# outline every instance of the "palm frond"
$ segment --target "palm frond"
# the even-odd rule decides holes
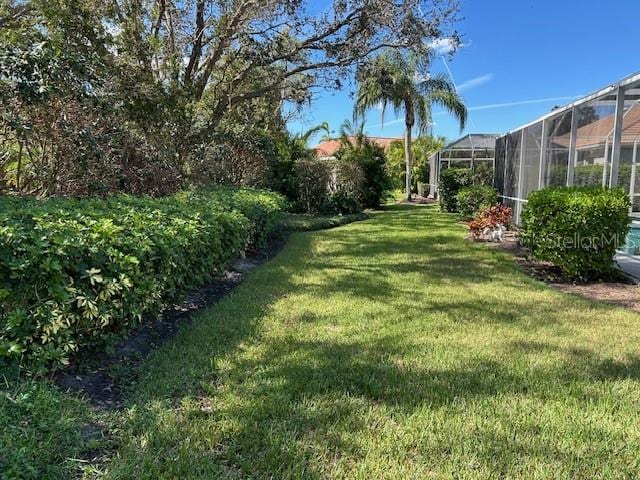
[[[441,106],[458,120],[461,131],[465,129],[468,112],[463,100],[455,90],[454,91],[442,90],[438,89],[430,92],[427,97],[427,101],[432,104],[436,104]]]

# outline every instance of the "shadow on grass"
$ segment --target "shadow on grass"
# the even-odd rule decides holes
[[[462,240],[462,228],[452,217],[434,212],[434,207],[394,206],[373,215],[369,221],[333,231],[296,235],[278,258],[252,272],[246,282],[215,308],[207,311],[148,362],[135,389],[131,392],[127,419],[123,425],[120,451],[109,467],[114,477],[232,478],[236,477],[315,478],[330,476],[334,468],[357,469],[357,463],[365,461],[384,424],[411,426],[407,419],[427,409],[434,411],[512,396],[535,400],[596,401],[607,393],[597,390],[597,383],[640,378],[640,360],[636,355],[617,361],[586,348],[566,349],[547,340],[550,333],[558,338],[572,335],[561,310],[581,304],[592,318],[611,309],[552,292],[520,273],[514,262],[501,252],[486,249]],[[366,313],[348,312],[354,322],[371,322],[371,330],[362,329],[360,337],[344,333],[327,305],[299,309],[292,298],[305,297],[324,301],[340,294],[371,308]],[[544,462],[546,455],[561,455],[553,448],[530,450],[527,444],[515,448],[513,439],[499,433],[474,451],[478,462],[495,467],[502,459],[499,447]],[[543,340],[505,340],[500,351],[454,343],[457,338],[473,343],[475,336],[486,336],[486,342],[496,341],[482,331],[506,326],[522,336],[544,330]],[[392,327],[376,331],[389,303],[393,305]],[[445,441],[434,453],[444,457],[452,446]],[[412,337],[421,325],[434,338]],[[537,355],[554,360],[531,364],[528,357]],[[489,426],[476,432],[478,441],[492,433]],[[525,289],[530,298],[524,302],[516,294]],[[443,343],[436,335],[455,333]],[[489,416],[499,402],[482,411]],[[569,463],[578,458],[564,451]],[[291,301],[289,314],[281,306]]]

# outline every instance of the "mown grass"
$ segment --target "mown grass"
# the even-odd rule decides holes
[[[282,222],[282,228],[287,231],[295,232],[314,231],[333,228],[351,223],[357,221],[365,220],[369,216],[365,213],[355,213],[357,214],[337,215],[322,215],[320,216],[308,214],[287,214]]]
[[[401,206],[337,230],[295,236],[277,259],[253,272],[247,281],[220,305],[200,315],[198,321],[145,365],[141,383],[131,393],[130,408],[121,419],[121,448],[106,470],[109,478],[443,478],[494,478],[502,476],[529,478],[633,477],[640,473],[639,315],[559,293],[525,276],[505,253],[463,240],[464,226],[432,207]]]
[[[96,439],[91,432],[92,415],[86,403],[73,396],[63,394],[48,382],[24,381],[0,386],[0,479],[50,479],[69,478],[86,466],[81,457],[82,452],[94,448]]]
[[[637,478],[640,474],[640,315],[558,292],[524,275],[508,253],[464,240],[465,227],[436,207],[393,206],[367,220],[329,231],[295,234],[277,258],[251,272],[246,281],[221,303],[206,311],[143,365],[124,410],[108,418],[116,449],[99,476],[112,479],[153,478]]]

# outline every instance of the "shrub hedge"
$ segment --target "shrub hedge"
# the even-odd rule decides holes
[[[145,314],[156,313],[185,290],[199,285],[231,259],[243,253],[246,249],[261,245],[277,226],[285,203],[280,194],[248,189],[216,188],[184,192],[167,198],[118,197],[102,200],[51,199],[47,201],[0,199],[0,365],[21,365],[37,371],[68,362],[70,357],[81,348],[99,343],[107,335],[125,330],[141,320]]]
[[[554,263],[570,276],[583,279],[594,279],[611,273],[616,249],[624,243],[629,226],[628,212],[629,208],[629,198],[622,189],[604,189],[600,187],[560,187],[540,190],[530,193],[522,215],[522,239],[536,258]]]
[[[498,201],[497,191],[493,188],[488,186],[480,185],[478,186],[471,186],[460,189],[456,196],[456,203],[458,212],[465,218],[469,219],[474,217],[481,211],[495,205]]]
[[[440,207],[443,211],[450,212],[457,212],[457,203],[456,198],[458,191],[462,188],[472,184],[472,170],[467,168],[450,168],[442,171],[440,175],[438,191],[439,197]]]

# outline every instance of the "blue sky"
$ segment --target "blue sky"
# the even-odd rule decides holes
[[[606,2],[599,0],[461,0],[462,18],[457,30],[463,35],[463,47],[450,59],[436,58],[432,71],[450,71],[470,111],[470,120],[463,134],[472,132],[501,133],[527,123],[548,112],[556,105],[562,105],[640,70],[640,44],[637,39],[640,0],[617,0]],[[318,92],[311,106],[304,111],[301,117],[288,123],[291,132],[298,132],[324,121],[329,122],[331,129],[336,131],[344,119],[351,118],[353,102],[348,91],[340,92]],[[366,130],[369,135],[401,136],[403,127],[391,111],[386,114],[384,127],[380,125],[380,111],[372,110],[367,117]],[[461,134],[455,121],[437,107],[434,111],[434,133],[454,140]]]

